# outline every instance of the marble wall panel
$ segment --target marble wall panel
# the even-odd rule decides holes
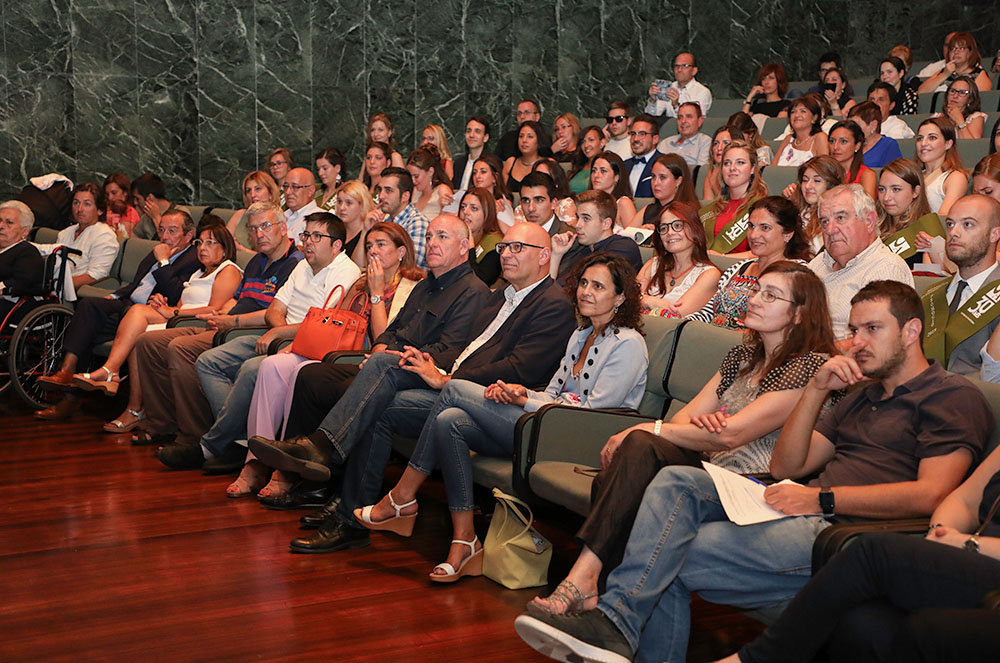
[[[510,75],[514,51],[514,26],[515,14],[513,1],[485,3],[474,0],[463,0],[463,59],[457,73],[457,83],[464,92],[465,106],[464,112],[466,116],[480,113],[492,123],[492,135],[495,141],[515,124],[514,109],[516,105]],[[518,14],[518,24],[523,19]]]
[[[559,109],[571,112],[580,117],[593,114],[595,108],[607,105],[607,99],[621,95],[620,83],[614,79],[603,84],[601,72],[620,68],[626,60],[612,48],[599,46],[602,42],[602,9],[600,5],[584,5],[559,1],[558,70],[558,95]],[[554,119],[556,112],[549,114]]]
[[[19,73],[43,78],[55,74],[69,74],[71,70],[72,51],[71,44],[71,16],[69,0],[53,0],[49,2],[16,2],[5,0],[3,7],[4,29],[4,51],[10,74]]]
[[[109,76],[134,76],[136,70],[137,52],[135,34],[135,22],[132,6],[111,8],[97,7],[82,8],[74,5],[71,14],[72,26],[71,30],[72,70],[74,75]]]
[[[361,171],[363,154],[365,144],[363,130],[367,120],[365,109],[367,97],[362,87],[340,87],[315,85],[313,89],[313,116],[312,135],[314,148],[313,155],[326,147],[335,147],[345,154],[347,161],[347,169],[343,176],[346,180],[358,177]]]
[[[463,22],[463,11],[467,6],[464,0],[439,0],[433,3],[419,3],[416,8],[415,24],[417,28],[415,36],[415,121],[412,146],[419,142],[423,127],[429,124],[440,124],[449,136],[460,137],[464,131],[465,117],[465,91],[459,83],[458,72],[463,62],[465,49],[465,34]]]
[[[365,27],[366,3],[353,0],[316,0],[312,5],[311,35],[312,63],[312,82],[314,86],[351,87],[361,87],[365,78]]]
[[[727,28],[731,23],[733,7],[731,3],[706,3],[699,0],[687,0],[688,29],[687,46],[695,56],[699,67],[698,79],[710,87],[716,97],[729,96],[732,80],[730,65],[732,54],[731,42]],[[742,80],[737,87],[744,85]],[[734,94],[739,94],[744,91],[738,91]]]
[[[80,181],[92,180],[99,183],[111,172],[139,173],[141,166],[139,162],[139,137],[142,132],[138,111],[138,82],[134,76],[76,75],[73,80],[73,97],[77,158],[76,178]]]
[[[10,138],[10,170],[7,189],[8,195],[21,189],[29,177],[50,172],[63,172],[72,179],[76,178],[77,155],[74,116],[73,90],[68,77],[64,75],[17,74],[11,77],[7,93],[8,115],[3,128]]]
[[[276,147],[286,147],[292,152],[296,165],[305,164],[311,168],[313,152],[311,139],[313,123],[312,91],[311,87],[303,91],[292,88],[278,81],[257,81],[256,111],[257,159],[260,166],[264,165],[268,154]]]
[[[516,106],[517,101],[524,96],[536,98],[543,108],[543,125],[547,125],[565,99],[560,96],[558,88],[558,49],[559,37],[557,19],[557,5],[553,3],[519,2],[516,7],[512,23],[513,54],[510,72],[511,86],[511,107]],[[510,124],[504,128],[513,128],[513,112],[506,119]]]

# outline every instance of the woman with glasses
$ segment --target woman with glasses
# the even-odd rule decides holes
[[[280,207],[283,199],[283,194],[275,181],[269,174],[262,171],[252,171],[243,179],[242,186],[244,208],[236,211],[225,225],[233,237],[237,250],[256,254],[256,236],[247,230],[246,209],[254,203],[268,201]]]
[[[290,171],[295,167],[294,160],[291,153],[287,148],[280,147],[273,150],[270,154],[267,161],[267,169],[279,188],[284,184],[285,178]]]
[[[114,420],[104,425],[105,432],[120,433],[131,431],[143,417],[143,409],[140,374],[133,351],[139,337],[146,331],[165,328],[168,319],[182,315],[192,316],[201,313],[217,313],[231,299],[242,278],[242,269],[235,263],[236,249],[232,236],[220,218],[209,214],[203,218],[193,245],[202,268],[194,273],[184,287],[177,306],[170,306],[162,295],[153,295],[147,304],[137,304],[130,306],[119,324],[109,355],[103,366],[88,377],[80,374],[74,376],[74,385],[86,390],[97,390],[113,397],[117,392],[119,382],[116,378],[122,365],[129,361],[129,399],[125,411]],[[93,376],[104,371],[104,376],[96,380]]]
[[[981,111],[981,100],[979,91],[971,77],[962,75],[955,78],[948,87],[944,104],[941,113],[935,113],[932,117],[946,117],[954,123],[956,128],[956,137],[960,139],[977,139],[983,137],[986,122],[989,115]]]
[[[340,308],[350,308],[358,294],[363,295],[372,304],[359,312],[368,317],[365,345],[369,347],[385,330],[402,308],[416,283],[425,275],[416,265],[414,248],[409,234],[398,224],[391,222],[378,222],[365,232],[364,243],[367,257],[365,270],[340,301]],[[247,425],[248,438],[257,435],[279,438],[292,421],[291,409],[295,383],[300,370],[307,365],[316,363],[292,352],[290,345],[277,353],[264,359],[259,368],[249,411]],[[226,493],[229,498],[238,498],[256,494],[265,504],[282,506],[295,477],[269,469],[250,453],[238,478],[227,487]],[[357,374],[359,366],[337,366],[330,367],[338,377],[345,379]],[[312,425],[300,420],[295,423],[302,426]]]
[[[644,491],[660,469],[669,465],[700,465],[703,460],[738,473],[768,473],[771,454],[782,428],[811,378],[830,356],[837,354],[823,282],[805,265],[780,260],[764,270],[753,290],[746,315],[744,342],[730,350],[716,373],[692,400],[667,422],[659,420],[630,427],[611,437],[601,452],[601,468],[591,488],[591,511],[576,537],[584,546],[569,574],[547,598],[536,597],[528,605],[528,612],[562,614],[592,609],[596,606],[599,581],[621,562]]]
[[[580,122],[573,113],[563,113],[556,118],[553,124],[553,141],[552,148],[553,156],[558,163],[570,163],[574,161],[577,155],[580,132]]]
[[[582,193],[590,188],[590,175],[592,163],[595,157],[603,151],[607,142],[607,137],[598,125],[589,125],[583,131],[580,145],[575,158],[573,167],[569,174],[569,187],[572,194],[578,194]]]
[[[988,75],[981,65],[981,58],[976,41],[970,33],[964,32],[955,32],[946,44],[946,55],[944,67],[924,81],[918,89],[919,93],[938,91],[944,91],[949,84],[960,76],[966,76],[973,80],[979,91],[987,91],[992,89],[992,83]]]
[[[442,469],[454,535],[446,561],[434,567],[429,580],[436,582],[453,582],[463,577],[482,574],[482,547],[474,532],[470,451],[496,457],[510,457],[515,425],[521,416],[551,402],[587,408],[636,407],[645,389],[648,356],[641,332],[640,297],[634,269],[623,257],[597,252],[581,264],[577,282],[569,285],[581,326],[570,339],[560,366],[544,391],[533,391],[521,385],[498,382],[486,387],[464,380],[450,380],[441,392],[403,476],[382,501],[353,512],[359,522],[370,529],[392,531],[409,537],[417,514],[417,491],[435,467]],[[519,243],[500,244],[498,249],[515,251]]]
[[[674,200],[663,206],[657,219],[657,230],[652,237],[654,256],[644,264],[638,275],[644,313],[666,317],[682,317],[700,310],[715,294],[721,273],[711,262],[708,256],[704,228],[697,217],[697,208],[690,203]]]

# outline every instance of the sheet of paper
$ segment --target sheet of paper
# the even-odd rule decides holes
[[[726,514],[732,522],[738,525],[750,525],[779,519],[790,516],[775,509],[766,503],[764,496],[765,485],[754,480],[702,460],[703,466],[713,480]],[[788,484],[795,484],[788,479],[779,483]]]

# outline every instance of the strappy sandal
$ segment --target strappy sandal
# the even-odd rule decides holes
[[[275,479],[273,473],[270,479],[265,486],[258,491],[257,495],[258,499],[267,497],[276,498],[283,496],[289,491],[294,483],[293,481],[284,481],[279,479]]]
[[[226,490],[227,497],[232,498],[240,498],[252,495],[259,492],[264,484],[266,477],[258,473],[253,473],[252,479],[245,477],[242,470],[240,476],[228,486]],[[244,466],[244,472],[247,466]]]
[[[131,432],[145,417],[143,409],[138,411],[128,408],[124,411],[132,416],[136,419],[128,424],[124,424],[120,418],[104,424],[103,431],[110,433],[122,433]]]
[[[482,576],[483,548],[475,551],[475,546],[478,542],[478,537],[474,537],[472,541],[454,539],[450,542],[468,545],[473,554],[463,560],[457,570],[448,562],[437,564],[429,575],[431,581],[442,583],[452,583],[465,576]],[[443,574],[437,574],[433,572],[440,569],[446,572]]]
[[[563,606],[563,611],[557,611],[550,607],[536,602],[537,597],[527,604],[527,612],[539,615],[572,615],[586,611],[584,605],[587,600],[596,597],[598,593],[585,594],[570,580],[564,579],[549,596],[543,599],[551,603]]]
[[[104,366],[96,370],[104,370],[107,376],[103,379],[94,379],[92,373],[87,373],[77,374],[73,376],[73,384],[81,389],[88,391],[99,391],[109,396],[113,396],[117,394],[120,382],[119,374],[110,370]]]
[[[401,509],[418,504],[416,499],[401,505],[397,505],[392,496],[390,491],[387,496],[395,512],[394,516],[376,522],[371,520],[371,515],[374,505],[366,506],[360,509],[354,509],[353,513],[357,521],[365,527],[371,530],[378,530],[391,531],[402,536],[408,537],[412,535],[417,513],[401,515]]]

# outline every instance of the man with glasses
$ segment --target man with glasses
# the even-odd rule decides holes
[[[629,133],[631,149],[633,156],[625,161],[626,170],[629,174],[631,188],[636,198],[652,198],[651,180],[653,163],[661,154],[656,147],[659,140],[658,129],[658,124],[652,116],[643,113],[634,119]]]
[[[500,380],[532,387],[546,384],[559,365],[560,355],[576,325],[572,305],[561,288],[549,277],[550,237],[535,223],[514,224],[497,246],[507,287],[492,294],[480,309],[462,345],[456,347],[456,353],[445,358],[407,346],[399,359],[394,356],[380,358],[374,366],[365,368],[323,422],[317,433],[284,442],[253,438],[249,447],[266,465],[314,480],[328,480],[331,470],[346,463],[346,474],[339,503],[330,506],[315,535],[291,541],[291,552],[318,553],[367,546],[370,534],[352,517],[353,510],[377,500],[394,435],[418,436],[446,383],[453,378],[466,380],[485,386]],[[461,246],[467,250],[469,240],[467,230]]]
[[[550,267],[550,275],[563,285],[581,261],[593,254],[602,251],[620,255],[630,262],[638,274],[643,264],[637,244],[631,237],[614,234],[614,221],[617,214],[617,204],[613,196],[603,191],[589,190],[579,195],[577,203],[578,221],[574,231],[555,235],[552,239],[552,255]],[[582,250],[575,251],[569,258],[564,257],[575,246]]]
[[[132,304],[146,304],[153,295],[162,295],[170,305],[176,304],[181,295],[184,283],[200,268],[196,252],[190,248],[195,232],[193,220],[185,211],[173,207],[159,219],[159,236],[161,241],[140,263],[132,281],[105,297],[82,297],[77,302],[74,314],[65,333],[63,345],[64,357],[60,370],[53,375],[40,378],[40,382],[52,388],[69,391],[74,389],[73,376],[81,366],[86,371],[94,347],[114,338],[119,322]],[[50,407],[35,413],[38,418],[49,420],[66,418],[72,414],[77,404],[76,398],[67,398]],[[102,368],[94,377],[110,382],[110,378]]]
[[[677,111],[677,122],[678,134],[665,139],[659,143],[658,150],[665,154],[672,153],[681,156],[691,168],[708,163],[713,139],[700,131],[704,121],[700,106],[693,102],[684,102]]]
[[[605,150],[618,154],[624,161],[633,156],[629,135],[629,131],[631,120],[631,106],[621,101],[615,101],[610,106],[606,119],[607,124],[603,130],[607,138]]]
[[[213,337],[217,332],[242,327],[264,326],[266,310],[303,255],[287,236],[283,210],[268,201],[253,203],[246,211],[247,231],[257,239],[258,252],[247,264],[242,280],[233,297],[218,313],[201,315],[206,327],[178,327],[147,332],[139,338],[134,351],[142,386],[145,413],[126,413],[123,417],[144,417],[144,432],[133,437],[133,444],[165,444],[176,440],[177,444],[196,445],[201,436],[213,423],[214,417],[198,380],[195,362],[202,353],[212,347]]]
[[[712,95],[709,89],[695,79],[698,70],[693,53],[680,53],[674,60],[673,66],[674,80],[666,89],[661,89],[654,80],[649,89],[649,98],[644,112],[653,116],[665,118],[676,117],[681,105],[690,102],[697,103],[701,109],[703,115],[708,113],[712,103]]]
[[[519,126],[526,121],[532,121],[541,122],[541,111],[538,102],[532,99],[526,98],[519,102],[515,111],[515,123],[513,129],[502,135],[498,144],[497,155],[503,163],[509,157],[519,155],[518,142]],[[540,135],[539,144],[543,142]],[[544,141],[548,144],[552,141]]]
[[[405,168],[389,167],[382,171],[379,186],[380,190],[378,208],[369,213],[366,223],[391,222],[401,226],[410,236],[414,245],[415,260],[420,268],[426,268],[425,255],[425,239],[429,223],[427,218],[411,203],[414,188],[412,176]]]
[[[285,222],[289,237],[296,241],[305,229],[305,220],[308,215],[322,211],[315,202],[315,180],[313,174],[306,168],[294,168],[288,173],[281,188],[285,195]]]
[[[336,308],[362,272],[342,249],[346,238],[346,228],[339,218],[327,212],[318,212],[307,216],[305,229],[298,238],[305,259],[298,263],[285,284],[279,289],[263,316],[268,329],[259,335],[241,336],[202,353],[196,361],[198,377],[215,417],[212,427],[202,436],[198,445],[171,445],[160,449],[157,454],[162,463],[174,469],[194,469],[202,467],[206,459],[215,459],[221,464],[229,462],[242,464],[246,454],[244,447],[236,442],[246,438],[247,414],[253,394],[259,368],[273,342],[293,338],[311,308]],[[342,288],[335,296],[328,298],[338,287]]]

